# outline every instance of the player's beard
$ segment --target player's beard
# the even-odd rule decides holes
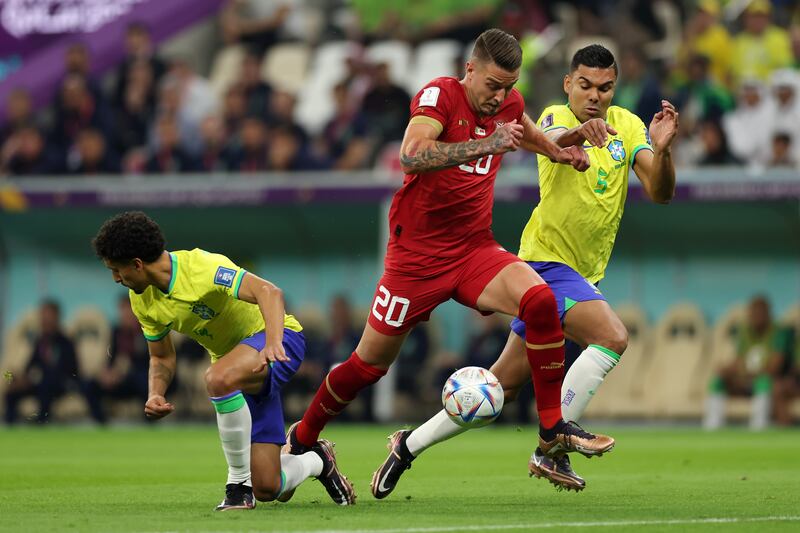
[[[499,110],[500,109],[500,105],[494,106],[487,103],[481,109],[483,113],[482,114],[486,116],[492,116],[496,114]]]

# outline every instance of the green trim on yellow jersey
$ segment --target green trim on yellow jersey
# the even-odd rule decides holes
[[[649,145],[645,144],[637,146],[633,151],[632,151],[630,159],[632,168],[635,162],[635,158],[639,151],[644,150],[644,149],[649,150],[653,153],[653,148]]]
[[[176,255],[170,252],[169,254],[171,259],[171,275],[170,280],[166,294],[170,294],[172,292],[177,277],[178,267],[178,261]]]
[[[234,284],[233,295],[234,298],[239,299],[239,290],[243,279],[247,272],[245,269],[241,269]]]
[[[169,324],[165,330],[159,334],[155,335],[149,335],[145,333],[143,333],[143,334],[146,339],[146,340],[155,342],[160,340],[167,336],[171,330],[171,324]]]

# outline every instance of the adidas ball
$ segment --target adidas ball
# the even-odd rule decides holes
[[[442,391],[442,400],[445,411],[452,420],[462,427],[474,428],[481,427],[490,423],[500,415],[504,402],[504,395],[502,387],[496,377],[489,371],[483,368],[474,366],[459,369],[449,377]]]

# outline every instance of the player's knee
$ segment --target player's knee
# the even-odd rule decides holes
[[[623,354],[627,348],[628,344],[628,335],[626,330],[623,329],[614,335],[611,335],[605,347],[619,355]]]
[[[205,372],[205,380],[207,392],[211,396],[221,396],[232,392],[238,389],[234,375],[231,371],[217,370],[213,365]]]
[[[254,483],[253,488],[253,494],[256,499],[261,502],[270,502],[276,500],[280,493],[280,483],[279,480],[277,485],[271,484],[266,485]]]
[[[588,344],[598,345],[608,349],[619,355],[623,354],[627,348],[628,344],[628,334],[624,326],[611,329],[603,332],[603,334],[591,340]]]
[[[560,324],[558,317],[558,309],[555,297],[550,287],[544,285],[540,285],[529,289],[522,299],[519,318],[525,323],[526,327],[541,328],[549,328],[555,324]]]

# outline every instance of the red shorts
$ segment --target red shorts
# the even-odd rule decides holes
[[[474,249],[465,256],[450,260],[419,255],[400,248],[390,249],[386,259],[386,269],[377,286],[368,322],[372,328],[385,335],[398,335],[404,333],[420,322],[428,320],[432,311],[438,306],[451,298],[468,307],[476,308],[477,299],[491,280],[507,265],[522,261],[517,256],[507,251],[494,240],[490,240]]]

